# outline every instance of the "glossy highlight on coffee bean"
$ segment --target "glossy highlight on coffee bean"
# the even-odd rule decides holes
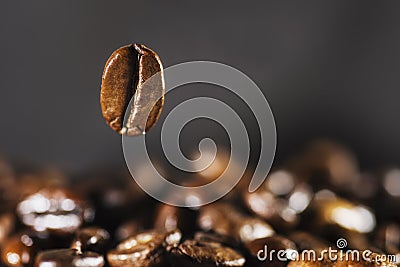
[[[160,58],[155,52],[143,45],[139,44],[131,44],[120,48],[113,52],[107,61],[103,72],[100,99],[103,117],[111,128],[121,134],[131,136],[143,134],[155,125],[161,113],[164,103],[164,95],[165,89],[162,64]],[[128,109],[129,114],[124,122],[124,116]],[[133,97],[131,106],[128,105]]]

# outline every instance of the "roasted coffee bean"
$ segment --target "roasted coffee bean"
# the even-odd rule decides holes
[[[38,249],[33,240],[28,234],[22,233],[24,234],[18,234],[9,238],[3,243],[2,242],[1,258],[4,264],[11,267],[17,267],[30,266],[33,264],[37,249]]]
[[[104,257],[94,252],[85,252],[81,253],[74,249],[60,249],[58,250],[50,250],[42,252],[38,255],[35,261],[35,267],[45,267],[49,266],[56,267],[100,267],[104,266]]]
[[[34,194],[28,196],[18,204],[17,212],[22,222],[27,226],[38,232],[50,231],[54,233],[67,234],[73,233],[84,223],[87,209],[86,205],[83,200],[74,195],[73,193],[64,188],[45,188]]]
[[[306,178],[311,185],[317,190],[328,188],[343,192],[352,192],[353,190],[357,190],[357,187],[360,183],[360,177],[358,163],[356,157],[345,147],[337,143],[327,140],[317,140],[309,145],[300,157],[294,158],[290,168],[297,176]]]
[[[275,235],[270,237],[259,239],[254,240],[245,244],[245,246],[248,251],[250,255],[250,263],[254,266],[286,266],[287,262],[291,259],[293,255],[297,255],[297,250],[296,246],[294,242],[284,237],[277,235]],[[277,254],[269,253],[268,252],[275,251],[285,251],[285,255],[279,255],[279,259]],[[286,260],[281,260],[284,258]]]
[[[77,233],[75,238],[71,245],[71,248],[75,249],[81,252],[90,251],[97,252],[101,254],[105,253],[107,248],[110,243],[110,234],[104,229],[97,227],[85,227],[87,228],[80,229]]]
[[[400,248],[400,225],[394,222],[390,222],[392,223],[388,223],[381,225],[377,231],[375,238],[375,244],[377,244],[386,251],[390,253],[397,253]]]
[[[131,44],[118,49],[111,55],[106,63],[103,73],[100,100],[103,116],[110,127],[121,134],[132,135],[139,135],[144,133],[150,129],[157,121],[162,109],[164,102],[164,90],[163,69],[162,64],[158,56],[155,52],[143,45],[137,44]],[[133,96],[134,99],[126,122],[124,125],[124,116],[128,107],[129,102]],[[149,79],[154,75],[153,79]]]
[[[201,208],[198,220],[199,227],[204,231],[213,231],[219,234],[226,235],[234,238],[237,240],[244,242],[248,242],[260,238],[271,236],[274,234],[274,230],[269,224],[258,218],[250,217],[242,213],[229,204],[223,203],[216,204],[212,204]]]
[[[121,267],[125,266],[127,267],[134,266],[143,267],[164,266],[166,263],[166,252],[177,246],[181,240],[182,234],[177,230],[171,232],[157,231],[147,231],[136,235],[120,243],[115,249],[108,252],[107,257],[109,264],[113,267]]]
[[[316,193],[316,196],[313,201],[313,205],[317,212],[318,216],[315,220],[325,231],[327,226],[332,225],[336,226],[340,229],[352,232],[365,234],[374,231],[376,224],[376,219],[374,214],[371,209],[363,205],[360,205],[336,196],[334,193],[327,190],[323,190]]]
[[[212,242],[209,243],[205,242],[200,243],[193,240],[187,240],[176,248],[171,251],[171,263],[172,267],[184,267],[188,266],[199,267],[228,266],[244,266],[246,261],[244,257],[237,251],[231,248],[221,245],[223,244]]]
[[[301,214],[307,209],[313,197],[313,189],[306,183],[301,181],[290,172],[283,169],[274,172],[269,175],[264,183],[259,189],[254,192],[245,191],[243,194],[243,200],[245,204],[251,212],[263,218],[275,228],[278,230],[285,231],[295,228],[300,222]]]
[[[143,226],[139,221],[135,220],[130,220],[128,221],[123,223],[116,229],[114,234],[116,241],[120,242],[121,241],[126,239],[134,235],[138,234],[138,232],[143,230]]]
[[[165,204],[160,204],[157,208],[155,212],[156,216],[154,223],[154,227],[157,229],[164,229],[167,231],[171,231],[177,229],[181,230],[185,234],[194,233],[196,225],[196,220],[198,212],[195,210],[187,208],[183,208],[172,206]]]

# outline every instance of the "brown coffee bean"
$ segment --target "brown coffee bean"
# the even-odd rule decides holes
[[[231,248],[221,245],[223,244],[212,242],[204,242],[200,243],[193,240],[187,240],[176,248],[171,251],[171,265],[174,267],[183,267],[190,266],[197,267],[232,266],[244,266],[246,261],[244,257],[237,251]]]
[[[150,129],[156,122],[161,112],[164,102],[164,90],[163,69],[162,64],[158,56],[155,52],[143,45],[137,44],[132,44],[117,49],[110,57],[106,63],[103,73],[100,100],[103,116],[110,127],[121,134],[132,135],[139,135],[144,133]],[[134,97],[129,116],[126,123],[124,125],[124,118],[130,99]],[[156,75],[150,81],[146,83],[153,75]]]
[[[40,253],[37,257],[35,261],[35,267],[43,267],[47,266],[58,267],[83,267],[81,266],[90,267],[100,267],[104,266],[104,257],[94,252],[85,252],[81,253],[74,249],[59,249],[57,250],[50,250]]]
[[[269,224],[258,218],[249,217],[230,205],[225,203],[218,203],[216,204],[209,205],[200,209],[198,220],[199,227],[204,231],[213,231],[219,234],[232,237],[242,242],[248,242],[253,240],[274,235],[274,230]]]
[[[136,220],[130,220],[121,224],[115,231],[114,236],[117,242],[118,241],[119,242],[128,238],[134,235],[138,234],[138,232],[143,230],[143,224]]]
[[[33,239],[29,235],[25,234],[18,234],[8,239],[3,243],[2,242],[1,258],[4,264],[11,267],[17,267],[30,266],[33,264],[37,249],[36,244],[35,246]]]
[[[380,225],[376,233],[374,240],[377,245],[382,248],[386,251],[392,254],[396,254],[400,252],[400,225],[394,222],[389,222],[391,223],[387,223]]]
[[[353,153],[340,144],[327,140],[317,140],[309,145],[301,156],[293,159],[293,163],[291,165],[291,169],[297,176],[306,178],[311,185],[317,190],[324,188],[332,188],[338,191],[347,192],[351,192],[358,189],[356,186],[360,184],[360,174],[357,160]]]
[[[80,229],[77,233],[75,238],[71,245],[71,248],[75,249],[81,252],[87,251],[91,251],[101,253],[101,254],[105,252],[110,242],[110,234],[104,229],[97,227],[85,227],[87,228]]]
[[[311,186],[297,178],[294,174],[286,170],[282,169],[274,172],[269,175],[264,183],[259,189],[254,192],[243,192],[243,200],[248,209],[253,213],[263,218],[274,227],[277,231],[284,231],[291,230],[300,224],[301,213],[305,212],[309,205],[313,197],[313,192]]]
[[[75,232],[84,222],[87,209],[86,205],[84,201],[65,188],[59,188],[45,188],[34,194],[28,196],[18,204],[17,212],[22,222],[27,226],[38,232],[44,232],[49,231],[53,233],[68,234]]]
[[[109,264],[113,267],[120,267],[124,266],[129,267],[143,267],[164,266],[166,263],[166,252],[177,246],[182,238],[181,233],[177,230],[171,232],[157,231],[147,231],[136,235],[120,243],[115,249],[108,252],[107,257]]]
[[[371,209],[363,205],[357,204],[343,198],[338,197],[330,191],[326,190],[317,192],[312,204],[316,211],[317,217],[315,221],[319,224],[315,229],[316,230],[321,229],[321,231],[326,231],[329,227],[333,226],[339,230],[342,235],[338,236],[342,238],[346,231],[363,234],[372,232],[376,226],[376,219],[374,214]]]
[[[165,204],[160,204],[157,208],[155,213],[156,217],[154,223],[154,227],[157,229],[163,229],[167,231],[171,231],[177,229],[181,230],[185,234],[193,233],[195,229],[196,225],[196,220],[198,212],[194,210],[187,208],[182,208],[169,205]]]

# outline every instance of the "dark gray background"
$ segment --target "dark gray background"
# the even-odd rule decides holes
[[[10,157],[29,161],[54,163],[67,168],[82,168],[98,164],[123,165],[120,137],[110,130],[102,120],[99,102],[99,91],[102,71],[105,61],[114,49],[131,42],[144,43],[159,53],[165,66],[192,60],[210,60],[226,63],[246,73],[262,88],[271,105],[276,119],[278,135],[278,161],[308,141],[319,136],[332,137],[350,146],[359,156],[363,165],[369,166],[400,162],[399,88],[400,82],[400,2],[396,1],[240,1],[103,1],[67,1],[41,0],[27,1],[13,0],[0,3],[0,71],[1,75],[0,84],[0,152]]]

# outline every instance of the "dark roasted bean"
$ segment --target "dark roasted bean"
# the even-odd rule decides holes
[[[139,135],[144,133],[150,129],[156,122],[161,112],[164,102],[164,90],[163,70],[161,62],[158,56],[155,52],[143,45],[137,44],[132,44],[118,49],[111,55],[106,64],[103,72],[100,101],[104,118],[110,127],[114,130],[122,134],[133,135]],[[124,116],[132,97],[134,97],[131,109],[126,123],[124,124]],[[154,75],[150,82],[145,83]]]
[[[375,243],[382,248],[390,253],[397,253],[400,248],[400,225],[396,223],[392,222],[381,225],[377,231],[375,238]]]
[[[332,225],[336,226],[340,229],[347,231],[364,234],[370,232],[375,229],[376,223],[375,215],[368,207],[354,203],[345,199],[337,197],[335,194],[327,190],[324,190],[317,192],[315,199],[314,197],[313,205],[317,213],[316,221],[325,231],[327,226]]]
[[[171,232],[157,231],[147,231],[136,235],[120,243],[115,249],[108,252],[107,257],[109,264],[113,267],[120,267],[124,266],[128,267],[133,266],[143,267],[164,266],[166,263],[166,252],[177,246],[182,238],[181,233],[177,230]]]
[[[28,196],[19,203],[17,211],[22,222],[27,226],[38,232],[50,231],[56,233],[72,233],[78,229],[84,222],[85,218],[86,206],[82,199],[77,197],[65,188],[45,188],[34,194]]]
[[[334,188],[343,192],[350,192],[355,189],[357,189],[356,186],[360,184],[360,179],[358,163],[355,157],[348,149],[341,145],[328,140],[320,140],[314,142],[309,145],[301,157],[294,159],[291,168],[297,176],[306,178],[313,186],[317,190],[328,187],[329,188]]]
[[[219,243],[211,242],[210,243],[204,242],[200,243],[193,240],[187,240],[176,248],[171,251],[171,265],[174,267],[182,267],[191,266],[195,267],[199,266],[203,267],[224,266],[244,266],[245,262],[245,258],[237,251],[231,248],[223,246]]]
[[[121,241],[126,239],[134,235],[138,234],[139,231],[143,230],[143,227],[141,223],[135,220],[130,220],[126,222],[125,222],[118,227],[115,231],[115,234],[114,234],[116,241],[120,242]]]
[[[101,253],[101,254],[105,253],[110,243],[110,234],[104,229],[97,227],[85,227],[87,228],[80,229],[77,233],[75,238],[71,245],[71,248],[76,249],[81,252],[87,251],[91,251]]]
[[[156,216],[154,223],[154,227],[157,229],[164,229],[167,231],[171,231],[176,229],[180,229],[184,234],[192,233],[195,229],[196,225],[197,211],[192,209],[187,208],[183,208],[172,206],[165,204],[160,204],[157,208],[155,212]]]
[[[94,252],[85,252],[81,253],[74,249],[60,249],[58,250],[50,250],[39,253],[35,261],[35,267],[46,267],[48,266],[55,267],[100,267],[104,266],[104,257]]]
[[[274,234],[274,230],[269,224],[258,218],[250,217],[240,212],[231,205],[223,203],[212,204],[202,208],[199,215],[198,221],[200,228],[204,231],[213,231],[219,234],[226,235],[234,238],[243,242],[248,242],[260,238],[271,236]]]
[[[309,206],[314,194],[311,187],[307,184],[301,181],[288,171],[284,170],[279,170],[270,174],[264,183],[259,189],[252,193],[245,191],[243,194],[243,201],[250,211],[263,218],[275,228],[278,230],[285,231],[295,228],[300,222],[300,214],[304,212]]]

